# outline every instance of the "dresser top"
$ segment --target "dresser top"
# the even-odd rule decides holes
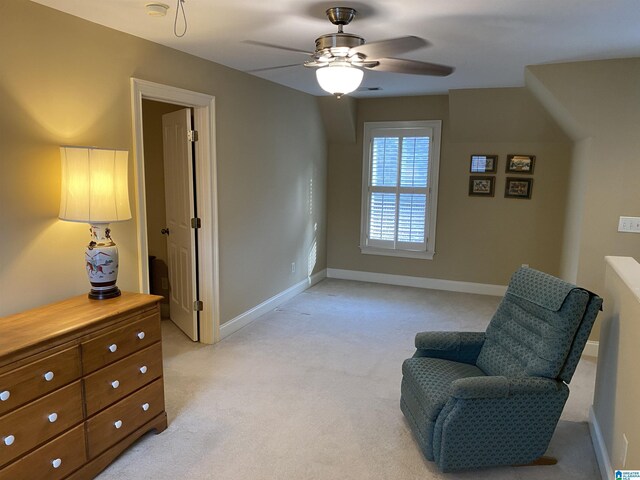
[[[0,318],[0,357],[17,353],[34,346],[45,343],[55,338],[62,338],[97,327],[103,321],[134,310],[150,307],[162,299],[162,297],[144,294],[123,292],[121,296],[112,299],[102,300],[92,300],[85,294],[54,303]]]

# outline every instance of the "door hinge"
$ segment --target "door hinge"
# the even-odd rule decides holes
[[[195,301],[194,302],[193,307],[194,311],[200,312],[198,311],[203,311],[203,301],[197,300]]]
[[[190,142],[194,142],[198,141],[198,131],[196,130],[190,130],[188,133],[188,139]]]
[[[191,219],[191,226],[194,230],[195,229],[201,228],[201,219],[197,217]]]

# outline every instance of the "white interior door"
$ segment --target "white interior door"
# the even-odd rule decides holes
[[[168,229],[167,244],[169,267],[170,295],[170,319],[194,341],[198,341],[198,320],[194,305],[196,298],[196,282],[195,231],[191,226],[191,220],[194,216],[193,171],[193,158],[191,144],[188,138],[188,133],[191,129],[191,114],[189,108],[162,115],[163,129],[164,167],[166,218],[166,225]]]

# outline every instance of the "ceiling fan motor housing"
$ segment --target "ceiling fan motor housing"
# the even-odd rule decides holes
[[[348,50],[353,47],[363,45],[366,41],[361,37],[356,35],[345,33],[332,33],[323,35],[316,39],[315,44],[316,50],[316,54],[321,56],[325,53],[330,52],[335,56],[347,56]]]

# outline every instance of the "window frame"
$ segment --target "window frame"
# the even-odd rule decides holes
[[[362,254],[366,254],[425,259],[433,259],[435,252],[438,187],[442,120],[423,120],[415,121],[364,122],[361,218],[360,249]],[[372,142],[376,132],[382,132],[377,137],[386,136],[397,131],[398,136],[422,136],[425,131],[430,132],[428,168],[426,194],[425,235],[426,242],[418,249],[411,249],[409,243],[394,241],[395,247],[381,247],[379,241],[373,240],[378,246],[369,245],[368,235],[370,220],[370,209],[372,164],[371,160],[372,150]],[[378,190],[392,188],[398,200],[401,190],[417,190],[412,187],[401,187],[399,183],[394,187],[372,187]],[[401,162],[399,158],[398,167],[398,176],[400,174]],[[410,134],[412,130],[420,130],[419,134]],[[398,224],[396,220],[396,238],[398,231]],[[397,203],[396,210],[400,207]]]

